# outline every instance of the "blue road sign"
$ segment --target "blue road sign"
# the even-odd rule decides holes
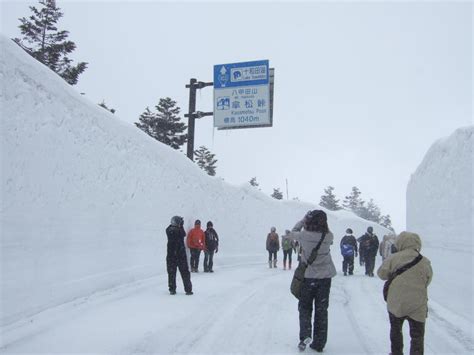
[[[214,65],[214,126],[220,129],[241,128],[255,126],[272,126],[270,114],[270,89],[269,60],[256,61],[237,63]]]

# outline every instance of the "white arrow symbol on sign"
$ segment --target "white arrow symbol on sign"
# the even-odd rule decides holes
[[[225,66],[222,66],[220,71],[221,75],[225,75],[226,74],[226,70]]]

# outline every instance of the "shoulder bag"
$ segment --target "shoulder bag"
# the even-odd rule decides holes
[[[299,300],[301,293],[301,287],[304,280],[304,275],[306,270],[308,266],[312,264],[316,258],[319,249],[327,233],[323,233],[321,238],[316,247],[312,250],[311,254],[306,263],[300,262],[294,273],[290,288],[291,293]]]
[[[388,279],[385,283],[383,289],[383,296],[385,301],[387,301],[388,293],[389,288],[392,282],[395,278],[397,276],[401,274],[415,265],[424,257],[420,253],[414,260],[398,269],[394,272],[389,275]]]

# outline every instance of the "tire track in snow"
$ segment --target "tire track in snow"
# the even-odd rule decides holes
[[[197,353],[210,353],[215,354],[221,351],[215,349],[216,344],[222,344],[223,348],[233,340],[229,335],[235,328],[236,315],[246,315],[241,310],[246,308],[245,304],[250,302],[256,296],[255,284],[263,285],[274,276],[278,276],[277,272],[269,275],[268,270],[261,268],[256,275],[252,275],[250,279],[243,280],[242,284],[236,283],[230,287],[216,292],[199,292],[203,281],[209,283],[215,277],[220,275],[216,272],[211,279],[209,274],[193,275],[193,288],[197,290],[192,299],[195,303],[195,298],[206,297],[195,304],[196,308],[189,309],[185,316],[181,316],[166,325],[166,329],[172,330],[176,334],[183,334],[183,338],[178,336],[173,339],[165,339],[161,337],[163,329],[145,333],[142,338],[135,341],[119,353],[124,354],[138,353],[143,354],[155,354],[159,352],[170,354]]]
[[[365,336],[354,313],[354,311],[350,302],[350,299],[347,288],[344,285],[340,287],[335,286],[337,290],[342,291],[343,298],[342,296],[342,302],[346,315],[350,322],[351,328],[356,334],[357,340],[358,338],[359,343],[363,349],[365,354],[371,353],[371,348],[368,341]]]
[[[459,344],[461,348],[471,353],[474,352],[474,342],[472,336],[473,329],[471,326],[471,335],[470,335],[460,328],[441,315],[431,306],[429,309],[429,318],[436,324],[438,328],[443,329],[442,333],[450,336],[452,340]]]

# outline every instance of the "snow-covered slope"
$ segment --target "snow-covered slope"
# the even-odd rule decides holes
[[[474,212],[473,173],[473,166],[474,126],[460,128],[447,138],[441,139],[434,143],[427,153],[422,162],[410,179],[407,189],[407,229],[418,232],[425,237],[427,245],[442,245],[446,247],[455,247],[472,251],[473,240],[474,236],[473,229]]]
[[[105,289],[165,272],[165,229],[172,215],[183,215],[189,228],[197,217],[204,222],[212,220],[221,237],[221,246],[218,260],[244,260],[243,256],[264,253],[265,237],[271,226],[275,225],[280,233],[294,224],[312,206],[301,203],[275,200],[251,188],[231,186],[217,177],[209,177],[182,154],[154,140],[133,126],[123,122],[97,105],[88,101],[55,74],[32,58],[7,38],[1,36],[0,79],[2,90],[0,98],[1,112],[1,197],[0,208],[1,254],[1,324],[5,325],[58,304]],[[368,223],[345,211],[329,214],[330,226],[338,239],[349,225],[358,235],[364,233]],[[375,226],[377,233],[384,234],[383,228]]]

